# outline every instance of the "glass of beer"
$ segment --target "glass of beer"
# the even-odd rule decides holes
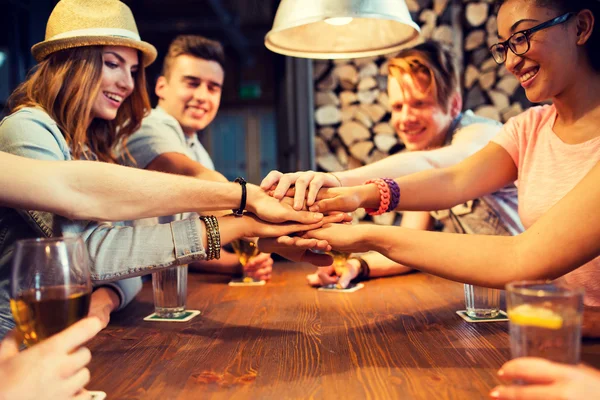
[[[581,340],[581,329],[583,313],[583,298],[584,292],[582,288],[570,288],[560,283],[547,281],[520,281],[506,285],[507,312],[510,323],[510,340],[512,357],[541,357],[556,362],[570,364],[575,364],[579,363]]]
[[[256,241],[252,239],[248,238],[242,238],[236,240],[232,242],[232,246],[236,254],[239,258],[240,263],[243,268],[243,273],[242,282],[244,283],[261,282],[248,275],[247,274],[245,267],[249,260],[259,254],[259,249]]]
[[[88,254],[82,239],[78,237],[60,237],[58,238],[20,240],[16,244],[12,267],[11,296],[11,309],[17,328],[23,336],[26,345],[31,346],[63,330],[88,315],[92,289],[90,278]]]

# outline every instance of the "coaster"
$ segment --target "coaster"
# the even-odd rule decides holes
[[[460,310],[455,312],[466,321],[469,322],[473,323],[484,322],[494,322],[509,321],[507,315],[504,311],[500,310],[498,315],[496,317],[490,318],[473,318],[469,316],[466,314],[466,310]]]
[[[91,400],[104,400],[106,397],[107,396],[105,392],[101,391],[88,391],[91,397]]]
[[[332,292],[341,293],[352,293],[357,291],[363,288],[364,284],[362,283],[354,284],[350,283],[347,288],[337,288],[335,284],[333,284],[317,288],[318,291]]]
[[[264,280],[257,281],[253,280],[244,281],[244,278],[236,278],[238,279],[233,279],[229,282],[228,286],[262,286],[266,284],[266,281]]]
[[[153,321],[176,322],[186,322],[190,320],[201,313],[200,311],[196,310],[186,310],[181,316],[172,318],[166,318],[160,317],[153,313],[142,320],[146,321]]]

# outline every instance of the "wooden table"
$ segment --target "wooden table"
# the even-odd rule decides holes
[[[262,287],[228,287],[228,277],[199,274],[189,274],[188,308],[201,310],[202,314],[185,323],[147,322],[141,320],[153,311],[151,283],[147,282],[138,298],[125,310],[114,315],[109,326],[89,344],[94,356],[90,366],[92,377],[88,389],[106,391],[109,399],[305,399],[485,399],[489,390],[499,382],[495,372],[509,357],[507,322],[469,324],[458,317],[454,311],[464,308],[463,285],[420,273],[368,281],[364,289],[348,294],[320,292],[306,285],[305,275],[315,270],[311,265],[280,263],[275,265],[272,282]],[[584,342],[582,359],[600,368],[600,341]]]

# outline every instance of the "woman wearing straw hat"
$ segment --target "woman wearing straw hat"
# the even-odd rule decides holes
[[[8,105],[11,114],[0,123],[0,151],[41,160],[64,160],[83,159],[114,163],[113,147],[119,142],[125,144],[129,135],[136,130],[150,106],[145,88],[144,68],[156,59],[156,48],[140,39],[132,13],[126,5],[117,0],[62,0],[57,4],[48,21],[45,40],[32,47],[32,52],[39,64],[9,98]],[[127,305],[140,288],[140,279],[113,282],[119,279],[146,274],[156,269],[218,256],[218,252],[206,252],[204,246],[214,245],[219,233],[218,228],[209,228],[211,235],[206,234],[205,224],[197,218],[164,225],[131,228],[90,221],[73,221],[54,214],[5,208],[0,211],[0,338],[13,324],[8,307],[8,264],[15,240],[25,238],[47,236],[81,235],[86,242],[92,261],[92,279],[97,285],[110,286],[96,291],[92,297],[92,312],[107,323],[109,310]],[[247,198],[240,195],[243,191],[237,183],[222,183],[222,188],[210,194],[215,209],[230,208],[232,193],[237,197],[235,209],[243,197],[245,208],[272,222],[292,220],[316,226],[331,218],[307,212],[297,213],[289,205],[267,199],[256,186],[247,185]],[[311,226],[302,224],[272,225],[252,217],[223,217],[218,219],[221,240],[225,243],[241,236],[276,236]],[[312,241],[316,246],[324,243]]]

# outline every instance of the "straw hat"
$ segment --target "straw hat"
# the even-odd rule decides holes
[[[141,51],[143,55],[143,62],[145,66],[150,64],[157,58],[157,51],[155,47],[148,43],[141,40],[137,28],[133,15],[129,7],[118,0],[60,0],[49,17],[46,29],[45,40],[34,45],[31,50],[34,57],[38,62],[43,60],[50,54],[62,50],[76,47],[98,45],[123,46],[133,48]]]

